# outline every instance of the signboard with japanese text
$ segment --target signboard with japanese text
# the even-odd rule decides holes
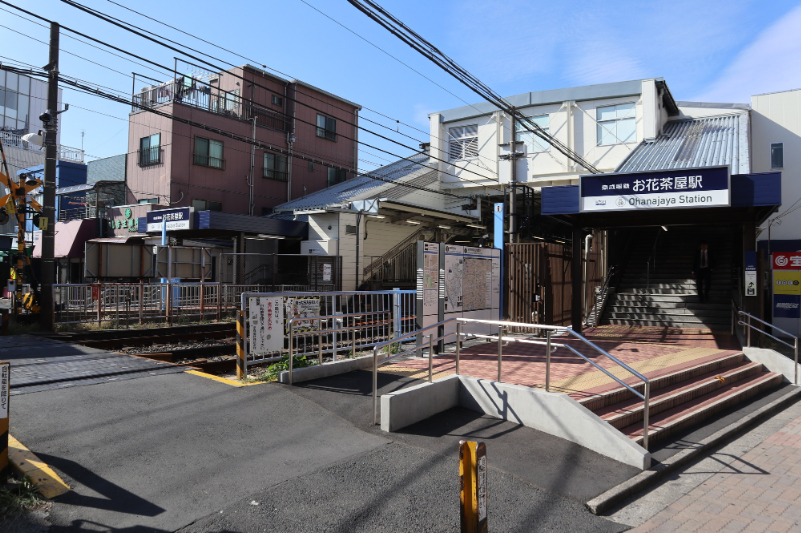
[[[146,229],[147,232],[157,232],[161,231],[165,220],[167,231],[192,229],[193,208],[177,208],[175,209],[161,210],[148,212],[146,218],[147,222]]]
[[[284,347],[283,297],[249,297],[249,314],[248,335],[250,342],[250,355],[263,355],[282,351]]]
[[[801,270],[773,270],[773,322],[776,326],[793,334],[798,334],[801,316]]]
[[[745,251],[744,292],[745,296],[753,297],[757,297],[757,266],[756,251]]]
[[[778,252],[772,254],[772,266],[773,270],[801,270],[801,252]]]
[[[580,212],[695,208],[730,206],[730,179],[728,167],[709,167],[705,168],[672,170],[653,172],[618,174],[597,174],[580,177]]]
[[[294,297],[285,299],[286,332],[289,333],[289,320],[296,319],[292,324],[292,328],[295,333],[300,332],[319,331],[319,322],[311,319],[320,316],[320,297]]]
[[[5,419],[9,417],[10,378],[10,363],[0,363],[0,419]]]

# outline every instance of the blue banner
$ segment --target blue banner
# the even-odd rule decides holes
[[[801,318],[801,296],[796,295],[774,294],[773,298],[774,306],[774,318],[792,318],[796,319]]]
[[[580,177],[580,211],[614,211],[648,209],[729,206],[729,167],[710,167],[708,168],[672,170],[665,171],[621,174],[599,174]]]

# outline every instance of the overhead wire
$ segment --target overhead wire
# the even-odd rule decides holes
[[[209,67],[232,76],[245,82],[250,83],[269,92],[326,115],[326,112],[311,105],[280,93],[271,88],[258,84],[254,81],[228,71],[217,65],[160,41],[151,35],[157,36],[161,39],[177,44],[182,47],[235,67],[234,64],[199,51],[160,35],[104,13],[71,0],[60,0],[67,4],[136,35],[205,64]],[[417,149],[404,144],[351,122],[338,118],[337,120],[412,151],[417,151]],[[498,180],[465,168],[461,168],[466,172],[479,176],[480,179],[499,182]],[[431,158],[449,165],[448,161],[429,154]],[[316,125],[294,116],[294,120],[308,123],[316,127]],[[373,148],[391,155],[398,155],[373,146]],[[372,145],[354,139],[349,139],[370,146]],[[452,174],[451,175],[460,179],[466,179]],[[416,163],[421,166],[428,167],[421,163]],[[428,166],[433,170],[439,170]],[[3,4],[7,2],[0,0]],[[146,35],[141,32],[151,34]]]
[[[213,127],[167,113],[138,103],[110,93],[106,93],[97,88],[86,84],[84,80],[75,79],[60,73],[58,77],[60,82],[73,87],[90,95],[96,96],[139,108],[145,111],[200,129],[241,142],[255,146],[260,149],[346,171],[353,171],[354,168],[334,165],[302,150],[297,149],[289,150],[243,136],[236,133]],[[446,192],[415,185],[411,183],[399,183],[393,180],[376,175],[370,172],[359,172],[359,175],[391,184],[456,198],[463,199],[463,197]],[[26,70],[0,65],[0,69],[11,71],[21,74],[46,78],[48,76],[47,72],[36,72],[32,70]],[[417,163],[407,158],[401,158],[413,164]]]
[[[552,146],[566,157],[593,173],[601,172],[570,148],[565,145],[509,103],[500,95],[408,26],[372,0],[347,0],[350,4],[390,32],[402,41],[441,68],[471,90],[517,120],[522,127],[529,132],[534,134]]]
[[[112,0],[107,0],[108,2],[156,23],[176,31],[252,63],[259,64],[264,68],[270,70],[288,78],[294,77],[277,69],[268,66],[256,60],[233,51],[214,43],[141,12]],[[299,0],[378,49],[384,53],[471,107],[479,111],[476,107],[405,63],[326,14],[303,0]],[[377,111],[366,106],[361,107],[366,110],[403,125],[416,130],[438,140],[443,139]],[[421,143],[422,141],[395,130],[390,127],[363,116],[361,118],[389,130]],[[329,105],[331,104],[307,93],[298,90],[299,93]],[[158,36],[176,44],[181,44],[142,28],[153,36]],[[223,61],[203,52],[187,47],[192,50],[217,60]],[[479,155],[481,157],[496,164],[495,160]],[[335,105],[333,106],[343,111],[348,111]]]

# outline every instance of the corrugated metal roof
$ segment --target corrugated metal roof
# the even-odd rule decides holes
[[[382,192],[396,187],[398,182],[411,181],[403,179],[408,177],[412,180],[420,176],[431,172],[430,166],[426,166],[430,157],[424,153],[418,153],[408,158],[400,160],[370,172],[370,175],[381,178],[380,180],[365,176],[357,177],[275,207],[275,211],[285,211],[328,208],[333,207],[347,207],[352,201],[368,197],[382,197]],[[415,190],[411,188],[403,187],[411,193]]]
[[[667,122],[661,135],[653,142],[641,142],[615,171],[617,172],[634,172],[729,165],[733,174],[741,172],[740,165],[747,162],[747,121],[747,115],[743,113],[721,116],[709,117]]]

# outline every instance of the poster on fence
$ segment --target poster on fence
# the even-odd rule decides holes
[[[286,333],[289,334],[289,323],[291,319],[304,319],[308,318],[308,320],[296,320],[293,324],[293,332],[300,332],[317,331],[320,325],[312,319],[320,315],[320,297],[294,297],[285,299],[286,325]]]
[[[275,352],[281,352],[284,348],[283,297],[249,297],[249,318],[248,331],[250,342],[250,355],[264,355]]]

